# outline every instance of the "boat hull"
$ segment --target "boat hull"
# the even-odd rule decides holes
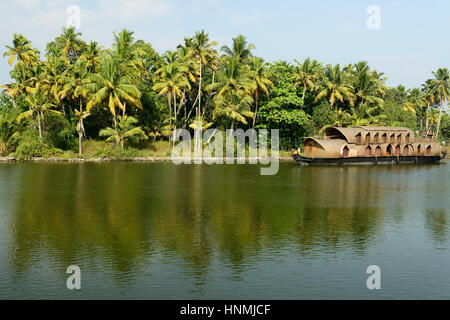
[[[311,158],[302,156],[298,154],[293,154],[292,156],[297,163],[303,165],[349,165],[364,164],[368,165],[387,164],[410,164],[433,163],[438,163],[446,157],[444,156],[403,156],[367,157],[360,157],[338,158]]]

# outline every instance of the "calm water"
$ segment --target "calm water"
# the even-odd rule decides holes
[[[170,163],[103,163],[99,164],[0,164],[0,299],[41,298],[76,299],[82,298],[113,299],[131,298],[142,299],[307,299],[352,298],[367,299],[394,298],[408,299],[423,298],[450,299],[450,165],[354,167],[299,167],[293,163],[281,163],[279,174],[275,176],[260,176],[258,166],[245,165],[199,166],[176,166]],[[66,290],[66,267],[77,264],[82,270],[82,291]],[[366,267],[379,264],[382,274],[382,290],[369,291],[366,287]]]

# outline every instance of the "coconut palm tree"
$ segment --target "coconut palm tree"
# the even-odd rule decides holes
[[[172,127],[172,103],[174,103],[173,110],[174,108],[175,123],[177,120],[177,96],[182,97],[182,89],[190,89],[190,84],[184,72],[186,67],[181,66],[176,63],[171,63],[157,70],[156,74],[160,75],[161,79],[153,86],[153,90],[157,91],[159,95],[167,95],[168,104],[169,108],[169,130],[171,133]],[[169,135],[169,142],[171,139]]]
[[[382,89],[380,88],[381,82],[369,71],[368,67],[365,62],[361,62],[356,65],[356,69],[350,78],[353,96],[354,98],[354,103],[357,108],[367,104],[382,107],[384,102],[381,96]]]
[[[219,96],[215,101],[216,105],[213,113],[214,119],[218,117],[223,117],[231,119],[231,124],[230,129],[234,129],[234,125],[236,121],[243,124],[247,124],[246,118],[250,118],[253,117],[253,113],[250,110],[250,106],[254,100],[247,94],[242,90],[240,91],[231,93],[231,92],[224,96]]]
[[[128,73],[124,73],[119,61],[110,56],[104,56],[100,65],[100,73],[88,74],[85,89],[93,93],[93,94],[87,105],[86,111],[89,112],[92,107],[103,103],[107,103],[110,111],[113,116],[114,122],[116,127],[117,121],[116,109],[121,110],[123,115],[125,114],[127,103],[136,107],[142,110],[141,97],[141,93]]]
[[[196,100],[198,101],[198,106],[196,110],[197,119],[201,114],[201,96],[203,80],[204,71],[208,68],[214,71],[216,69],[217,59],[217,52],[212,48],[217,45],[217,43],[209,40],[209,36],[204,30],[196,32],[193,38],[186,38],[185,41],[186,46],[192,49],[193,53],[193,57],[197,60],[198,70],[198,92]]]
[[[106,141],[120,141],[120,145],[123,150],[124,144],[127,140],[145,140],[149,138],[147,136],[140,126],[135,126],[139,121],[135,118],[130,116],[124,115],[118,117],[118,122],[116,128],[109,128],[103,129],[99,132],[99,136],[103,137],[107,137]]]
[[[83,33],[76,32],[75,27],[72,26],[67,28],[63,27],[62,34],[55,39],[56,45],[62,49],[62,53],[69,59],[71,63],[74,63],[78,58],[85,44],[83,40],[79,38]]]
[[[344,102],[345,101],[349,102],[349,104],[353,106],[354,102],[354,95],[352,92],[352,88],[345,76],[345,74],[340,68],[339,64],[334,66],[329,65],[325,68],[323,86],[320,90],[315,99],[316,102],[321,99],[326,97],[332,109],[336,101]]]
[[[249,97],[252,93],[252,90],[255,88],[252,82],[250,73],[248,67],[241,64],[238,57],[234,56],[226,60],[222,68],[217,75],[217,82],[211,84],[206,87],[207,91],[215,93],[215,99],[222,96],[223,97],[232,94],[236,93],[239,91],[244,91]]]
[[[42,89],[39,85],[38,87],[29,89],[28,92],[29,93],[25,99],[30,109],[18,115],[17,121],[21,121],[22,119],[29,118],[35,118],[39,134],[39,138],[42,139],[42,131],[41,120],[43,119],[46,112],[51,112],[59,114],[58,111],[51,109],[56,106],[48,101],[46,94]]]
[[[242,35],[238,35],[237,37],[232,39],[233,44],[231,48],[227,46],[222,46],[221,50],[228,56],[231,57],[237,57],[240,63],[241,63],[249,59],[253,56],[251,51],[255,49],[255,47],[253,44],[249,44],[247,41],[246,37]]]
[[[270,79],[268,78],[268,74],[266,64],[262,58],[255,57],[251,59],[250,66],[250,80],[252,84],[254,95],[255,106],[255,110],[253,118],[252,128],[254,128],[256,122],[259,104],[259,100],[260,94],[264,94],[268,97],[270,88],[274,87],[274,85]]]
[[[141,47],[141,43],[136,41],[133,36],[134,32],[124,29],[118,33],[114,33],[114,43],[112,44],[113,50],[108,50],[109,54],[116,59],[120,61],[121,66],[124,70],[130,77],[134,77],[135,81],[139,80],[144,73],[145,75],[146,69],[142,57],[146,55],[146,51]]]
[[[318,85],[320,78],[320,72],[321,66],[319,62],[315,60],[311,60],[308,56],[303,63],[298,62],[295,58],[294,61],[299,65],[294,75],[294,85],[296,88],[301,84],[303,85],[302,100],[302,107],[304,104],[305,94],[308,89],[315,89]]]
[[[9,56],[8,63],[11,67],[16,59],[19,63],[23,63],[29,65],[35,63],[38,59],[38,54],[36,50],[32,48],[31,42],[25,38],[22,34],[13,34],[13,45],[11,46],[7,45],[5,46],[7,50],[3,55],[3,57]]]
[[[443,109],[450,99],[450,71],[446,68],[439,68],[436,72],[432,72],[434,78],[431,83],[432,90],[437,97],[440,105],[439,114],[436,131],[436,138],[438,138],[439,134],[442,115]]]
[[[75,111],[75,115],[78,120],[77,123],[77,129],[79,137],[79,154],[82,155],[82,140],[85,135],[84,124],[84,120],[90,115],[88,111],[83,111],[83,100],[87,98],[88,94],[90,93],[89,88],[88,70],[86,66],[86,62],[83,60],[79,60],[76,64],[71,67],[69,75],[63,78],[64,84],[63,90],[60,92],[59,96],[62,100],[67,97],[73,101],[77,101],[79,105],[79,109]]]
[[[89,71],[90,72],[94,72],[98,69],[97,68],[100,63],[100,57],[102,53],[103,47],[98,44],[97,42],[91,41],[90,41],[85,50],[80,56],[80,59],[84,61],[85,62],[85,66]]]

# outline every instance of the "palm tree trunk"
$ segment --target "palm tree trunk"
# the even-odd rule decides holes
[[[202,63],[200,58],[199,71],[200,71],[199,78],[199,87],[198,98],[198,102],[197,119],[200,116],[201,112],[201,98],[202,80]]]
[[[258,106],[259,94],[257,89],[255,92],[255,104],[256,102],[255,111],[255,115],[254,113],[252,128],[256,127],[255,126],[257,115],[258,110]]]
[[[175,117],[174,125],[174,129],[172,138],[173,142],[173,147],[175,144],[175,134],[177,127],[176,128],[177,118],[177,109],[176,98],[176,94],[173,95],[174,101],[174,119]]]
[[[444,99],[445,98],[441,97],[440,102],[440,109],[439,114],[437,127],[436,132],[436,139],[438,139],[440,129],[440,125],[441,121],[442,113],[444,103]]]
[[[37,113],[37,117],[38,127],[40,141],[42,139],[42,135],[41,122],[41,118],[39,110]]]
[[[116,131],[117,129],[117,113],[115,112],[113,116],[114,128]],[[117,138],[115,140],[115,146],[117,147],[119,142]]]
[[[304,83],[304,85],[302,97],[302,104],[300,108],[301,109],[302,109],[304,105],[304,101],[306,92],[306,83]]]
[[[426,123],[426,134],[428,134],[429,128],[429,122],[428,115],[428,111],[430,107],[430,105],[428,102],[428,106],[425,113]]]
[[[168,92],[168,97],[169,113],[169,144],[171,141],[171,137],[172,121],[172,115],[171,98],[171,94],[172,93]]]
[[[81,157],[82,153],[82,141],[84,132],[83,117],[83,112],[82,101],[80,97],[80,112],[79,129],[78,131],[79,135],[79,154]]]

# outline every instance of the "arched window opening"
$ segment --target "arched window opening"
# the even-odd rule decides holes
[[[382,136],[382,141],[383,143],[387,143],[387,135],[385,132]]]
[[[398,134],[397,137],[397,143],[401,143],[401,134]]]
[[[376,157],[380,157],[381,155],[381,147],[379,146],[378,145],[375,151],[375,153]]]
[[[403,149],[403,156],[408,156],[409,152],[409,147],[406,145]]]
[[[349,156],[349,149],[346,145],[343,149],[343,156],[344,158],[348,158]]]
[[[418,145],[417,150],[417,154],[420,155],[421,153],[421,145]]]
[[[390,137],[390,143],[394,143],[395,141],[395,134],[392,134]]]
[[[426,149],[426,154],[427,156],[431,155],[431,146],[428,146]]]
[[[392,154],[392,147],[390,144],[387,148],[386,152],[386,156],[391,156]]]
[[[408,144],[409,144],[410,140],[410,134],[407,134],[405,137],[405,143]]]
[[[358,133],[356,136],[356,142],[357,144],[361,144],[362,138],[361,133]]]
[[[370,133],[368,133],[365,137],[365,144],[370,144]]]
[[[399,145],[397,145],[395,149],[395,156],[399,156],[400,154],[400,149],[401,149]]]
[[[365,150],[365,155],[368,156],[372,156],[372,148],[369,146],[367,146]]]
[[[379,144],[379,135],[377,132],[374,136],[373,141],[373,143],[377,144],[378,142]]]

